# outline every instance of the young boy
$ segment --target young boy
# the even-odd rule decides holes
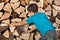
[[[30,14],[33,14],[25,21],[20,22],[18,23],[12,23],[12,25],[18,26],[28,24],[34,23],[34,24],[36,27],[40,32],[42,36],[40,40],[56,40],[56,34],[55,29],[53,25],[45,14],[44,12],[38,12],[38,6],[35,4],[30,4],[27,9]],[[33,30],[34,30],[34,29],[33,28]]]

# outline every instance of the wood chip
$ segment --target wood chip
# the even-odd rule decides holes
[[[4,2],[3,2],[1,3],[0,4],[0,9],[1,11],[4,5]]]
[[[9,38],[9,31],[7,30],[3,35],[4,37]]]
[[[3,9],[6,11],[10,12],[11,14],[12,11],[10,3],[7,3],[4,7]]]

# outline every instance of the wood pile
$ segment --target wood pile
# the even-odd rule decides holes
[[[9,24],[16,22],[14,23],[20,22],[27,19],[28,17],[32,15],[33,14],[28,14],[27,8],[29,4],[34,3],[36,3],[38,6],[38,11],[41,12],[45,12],[45,13],[51,22],[52,22],[56,29],[58,35],[60,32],[59,33],[60,29],[59,31],[60,27],[60,0],[0,0],[0,40],[39,40],[40,37],[41,39],[40,32],[39,34],[38,30],[34,30],[33,32],[24,32],[27,30],[32,30],[34,26],[32,25],[24,25],[19,27],[15,27]],[[57,40],[59,40],[60,38],[59,34],[57,37],[58,37]]]

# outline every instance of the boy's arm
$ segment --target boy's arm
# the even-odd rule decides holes
[[[24,25],[28,23],[26,21],[22,21],[22,22],[15,23],[11,23],[11,25],[18,26]]]

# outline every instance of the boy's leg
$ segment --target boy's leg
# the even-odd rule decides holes
[[[56,32],[53,30],[49,31],[48,31],[45,36],[40,39],[41,40],[56,40]]]

